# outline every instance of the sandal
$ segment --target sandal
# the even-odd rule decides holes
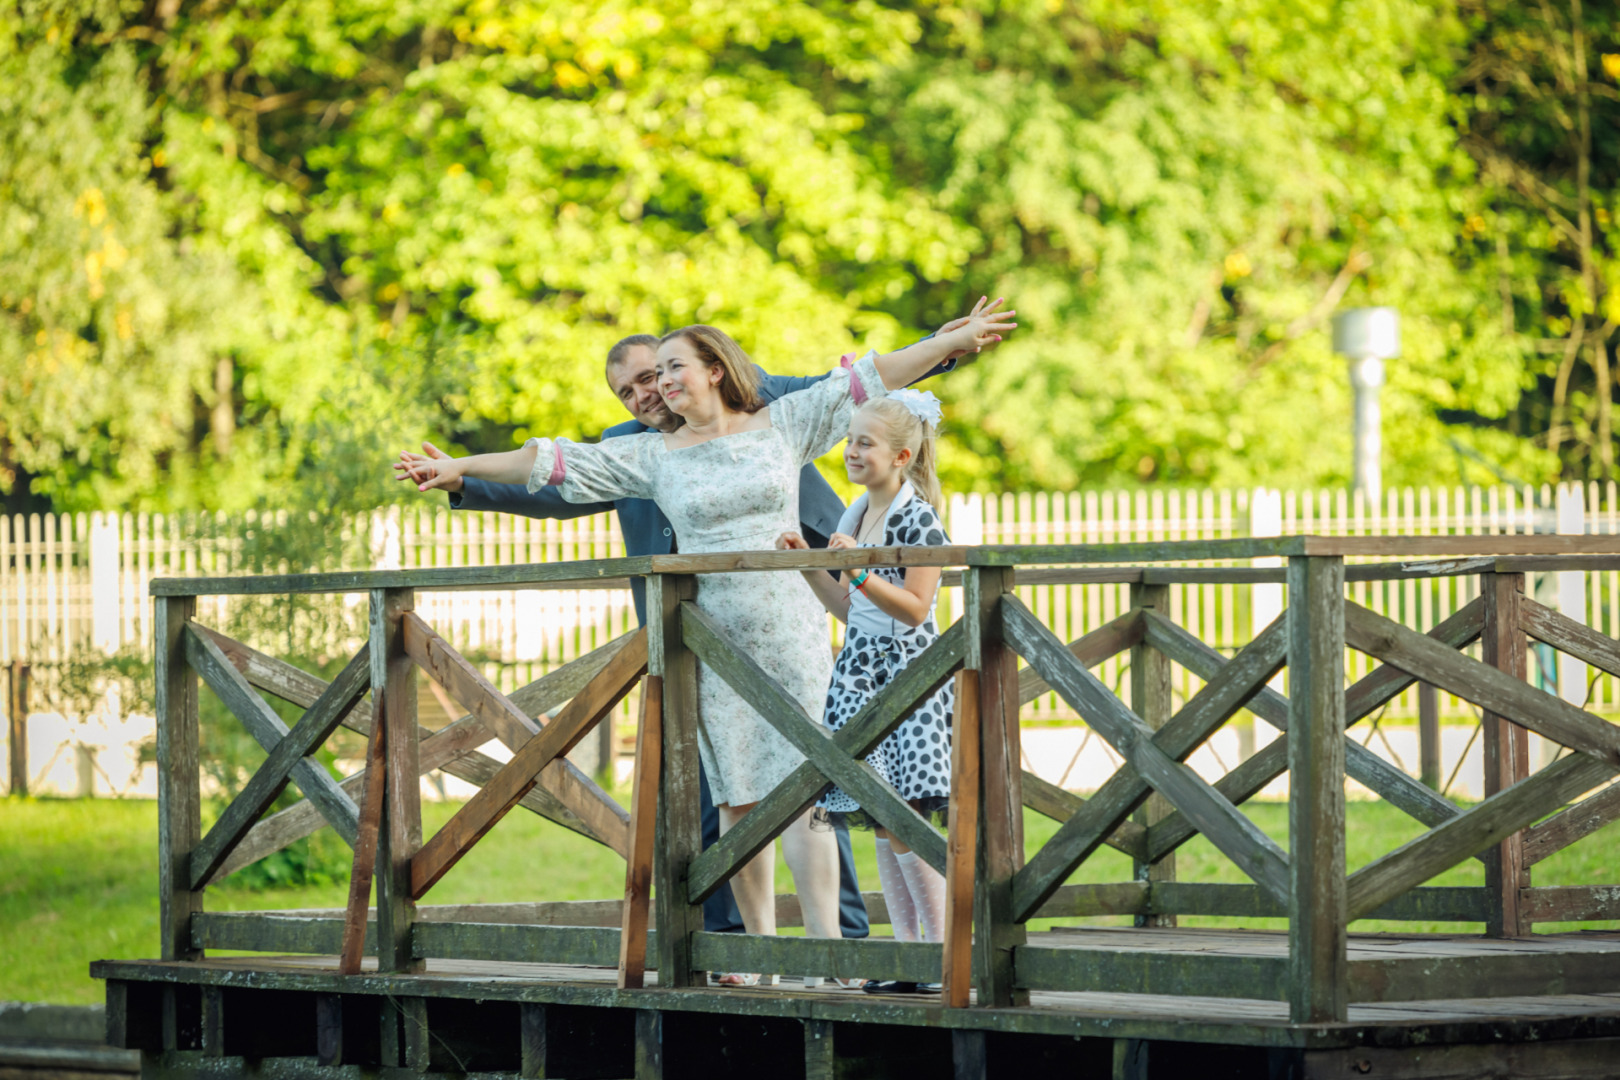
[[[773,974],[762,978],[758,973],[724,973],[719,976],[717,980],[719,986],[733,988],[778,985],[778,976]]]
[[[869,981],[863,978],[836,978],[831,981],[839,988],[850,990],[858,990],[863,989]]]

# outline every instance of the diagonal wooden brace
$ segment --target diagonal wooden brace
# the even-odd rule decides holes
[[[1287,857],[1270,839],[1181,761],[1249,700],[1284,663],[1287,649],[1286,624],[1280,618],[1265,630],[1156,733],[1071,656],[1023,604],[1010,595],[1002,599],[1002,618],[1007,638],[1100,735],[1113,744],[1127,762],[1017,875],[1014,882],[1014,918],[1027,920],[1104,838],[1156,788],[1179,807],[1224,853],[1281,902],[1286,902],[1288,887]]]
[[[630,692],[647,667],[646,632],[642,629],[540,733],[522,746],[508,763],[429,840],[412,859],[411,899],[419,899],[538,783],[538,774],[555,759],[564,755]]]
[[[1392,804],[1426,825],[1434,826],[1459,814],[1456,806],[1347,736],[1345,772]],[[1248,702],[1248,709],[1284,734],[1217,781],[1215,788],[1236,804],[1247,800],[1287,770],[1288,698],[1267,687]],[[1209,680],[1229,660],[1168,620],[1152,617],[1146,633],[1156,646],[1199,677]],[[1383,665],[1360,680],[1346,692],[1346,723],[1349,727],[1374,711],[1418,680],[1398,668]],[[1478,598],[1432,629],[1428,636],[1458,650],[1477,638],[1483,626],[1483,605]],[[1179,812],[1166,818],[1151,828],[1147,847],[1152,858],[1161,857],[1195,835],[1197,830]]]
[[[516,753],[541,730],[540,724],[504,695],[412,611],[403,618],[404,645],[407,655],[455,698],[512,752]],[[594,833],[619,839],[628,836],[628,815],[603,790],[572,763],[562,759],[552,769],[547,787],[577,816],[588,823]],[[612,844],[621,855],[626,852],[625,842]]]
[[[713,621],[691,601],[681,604],[683,641],[709,670],[720,677],[827,777],[853,798],[861,807],[941,874],[946,868],[946,842],[941,835],[863,760],[855,759],[838,747],[827,728],[807,715],[801,705],[755,661],[733,645]]]
[[[689,901],[696,904],[707,898],[786,828],[831,785],[813,761],[806,761],[691,864],[688,877]],[[962,663],[966,632],[960,622],[947,629],[929,648],[904,668],[889,685],[871,698],[831,739],[841,753],[857,759],[868,754],[901,724],[917,705],[941,686]]]
[[[1526,596],[1521,596],[1518,601],[1521,630],[1530,636],[1612,675],[1620,676],[1620,642]]]
[[[189,869],[192,888],[199,890],[285,788],[294,767],[321,746],[369,689],[370,666],[369,643],[351,660],[286,736],[276,745],[262,765],[226,809],[192,853]]]
[[[210,636],[188,623],[186,638],[187,661],[267,752],[273,751],[288,734],[288,728],[224,655]],[[292,768],[292,779],[351,848],[356,840],[358,825],[358,810],[351,798],[319,763],[301,756]]]
[[[1357,919],[1473,855],[1498,843],[1614,775],[1615,768],[1585,754],[1574,754],[1559,760],[1391,852],[1358,869],[1348,879],[1349,919]]]
[[[1346,604],[1346,644],[1361,650],[1478,706],[1584,754],[1614,770],[1620,770],[1620,727],[1517,679],[1507,673],[1453,651],[1425,635],[1406,628],[1357,604]]]

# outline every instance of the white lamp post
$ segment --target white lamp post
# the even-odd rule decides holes
[[[1376,506],[1381,496],[1381,415],[1378,393],[1385,381],[1384,361],[1400,355],[1399,314],[1393,307],[1352,308],[1336,316],[1333,322],[1333,349],[1348,358],[1351,383],[1354,389],[1354,439],[1353,466],[1354,488],[1365,493],[1366,498]]]

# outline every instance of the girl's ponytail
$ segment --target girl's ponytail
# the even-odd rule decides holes
[[[920,444],[906,470],[906,477],[912,484],[918,496],[942,513],[944,509],[941,486],[937,476],[936,451],[937,432],[933,426],[925,421],[917,420],[918,425],[921,429]]]

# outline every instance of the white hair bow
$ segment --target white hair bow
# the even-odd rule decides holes
[[[920,420],[938,427],[942,418],[942,410],[940,401],[932,392],[906,388],[891,393],[887,397],[899,403]]]

